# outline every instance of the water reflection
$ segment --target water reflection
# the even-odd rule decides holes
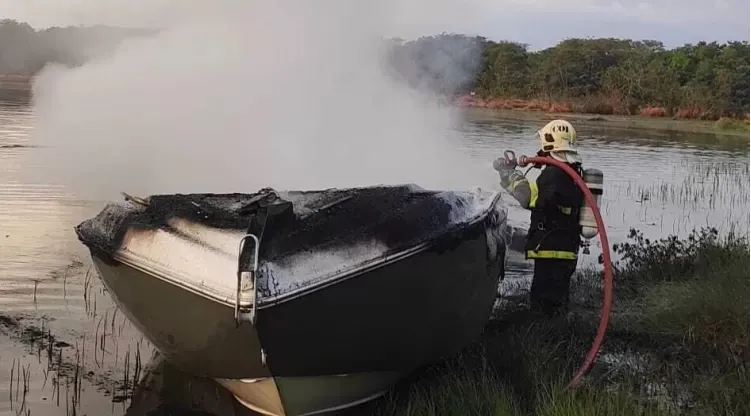
[[[24,106],[29,104],[31,100],[31,93],[28,89],[12,88],[0,88],[0,107],[7,106]]]

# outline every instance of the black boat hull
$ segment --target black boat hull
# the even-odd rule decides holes
[[[404,371],[452,355],[477,338],[490,315],[503,269],[505,252],[493,259],[488,256],[489,249],[484,224],[480,222],[458,236],[448,237],[446,241],[429,247],[406,258],[340,282],[330,287],[260,310],[257,325],[259,337],[267,356],[267,364],[272,374],[280,376],[301,376],[378,371]]]

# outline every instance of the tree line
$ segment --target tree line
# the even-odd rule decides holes
[[[668,49],[660,41],[605,38],[601,39],[567,39],[550,48],[531,52],[525,44],[505,41],[495,42],[483,37],[444,33],[436,36],[425,36],[414,40],[390,39],[385,40],[388,69],[391,75],[415,88],[453,97],[472,94],[473,99],[514,99],[563,104],[569,110],[600,113],[633,114],[656,108],[671,115],[677,112],[689,112],[698,117],[744,116],[749,113],[749,42],[701,42]],[[125,38],[153,34],[155,30],[115,28],[102,26],[54,28],[36,30],[27,24],[11,20],[0,20],[0,74],[35,74],[51,61],[67,65],[78,65],[93,57],[108,53]]]
[[[0,20],[0,75],[34,75],[47,64],[52,62],[70,66],[79,65],[92,58],[112,51],[117,44],[128,37],[147,35],[154,32],[154,30],[132,29],[103,26],[79,27],[54,27],[42,30],[36,30],[28,24],[9,19]]]
[[[712,118],[723,116],[746,116],[749,112],[749,42],[701,42],[668,49],[660,41],[605,38],[597,39],[567,39],[550,48],[529,52],[527,45],[509,41],[494,42],[484,38],[443,33],[406,42],[400,39],[391,40],[395,46],[391,57],[402,79],[412,85],[429,86],[431,90],[447,94],[474,94],[480,98],[494,97],[558,102],[578,111],[611,114],[637,114],[648,110],[663,111],[670,115],[680,111],[685,116]]]

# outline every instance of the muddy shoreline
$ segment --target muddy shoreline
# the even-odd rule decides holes
[[[519,109],[514,110],[506,109],[490,109],[478,107],[463,107],[469,113],[478,117],[499,120],[540,122],[541,124],[554,119],[565,119],[571,121],[576,126],[582,126],[593,129],[614,130],[643,130],[673,133],[685,133],[716,136],[726,139],[749,139],[749,132],[740,130],[723,130],[716,128],[714,121],[635,116],[604,115],[575,113],[549,112]]]
[[[484,110],[503,114],[512,119],[523,119],[530,118],[529,114],[537,114],[539,118],[549,119],[560,118],[568,118],[581,123],[594,122],[615,127],[667,130],[679,132],[711,133],[723,135],[749,136],[749,115],[729,118],[712,115],[695,108],[676,108],[672,113],[663,107],[642,106],[638,114],[629,114],[610,112],[606,109],[590,109],[575,105],[567,101],[562,101],[531,99],[515,99],[503,97],[490,97],[480,98],[468,95],[462,95],[451,98],[452,105],[465,109]]]

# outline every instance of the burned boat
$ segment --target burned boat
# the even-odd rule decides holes
[[[247,407],[267,415],[314,414],[356,405],[382,395],[401,377],[420,366],[450,356],[477,338],[489,317],[503,272],[510,229],[506,224],[507,212],[496,193],[434,191],[406,185],[311,191],[277,192],[268,188],[253,194],[154,195],[145,200],[129,197],[125,202],[108,204],[97,216],[76,226],[78,237],[89,249],[100,278],[122,311],[171,363],[192,374],[215,379]]]

